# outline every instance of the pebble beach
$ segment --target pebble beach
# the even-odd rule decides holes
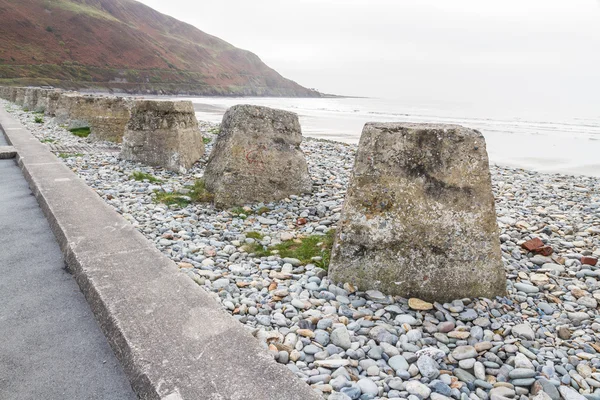
[[[308,236],[322,236],[324,243],[339,219],[356,150],[356,145],[305,138],[302,146],[313,182],[313,193],[276,202],[220,211],[208,203],[187,203],[186,194],[201,177],[218,129],[213,123],[199,123],[206,139],[206,155],[184,175],[118,159],[118,145],[77,137],[56,123],[51,117],[30,113],[2,99],[0,103],[108,203],[178,265],[181,271],[196,282],[199,290],[209,291],[238,321],[248,328],[275,360],[328,399],[493,400],[513,399],[600,400],[600,266],[594,262],[600,255],[600,178],[539,173],[515,168],[491,166],[502,253],[507,279],[507,296],[493,299],[460,299],[444,304],[388,296],[378,291],[362,292],[349,283],[336,283],[327,279],[326,260],[317,256],[307,262],[277,254],[261,255],[256,252]],[[540,239],[547,250],[543,255],[527,251],[522,244],[535,238]],[[163,194],[179,193],[185,202],[168,206],[156,200]]]

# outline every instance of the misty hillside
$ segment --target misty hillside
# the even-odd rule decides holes
[[[0,0],[0,84],[49,85],[77,89],[107,89],[130,92],[195,94],[202,95],[314,96],[319,94],[283,77],[265,64],[253,53],[237,48],[218,38],[205,33],[190,25],[158,12],[147,6],[132,0]]]

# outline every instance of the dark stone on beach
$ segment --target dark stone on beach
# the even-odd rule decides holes
[[[544,244],[541,239],[540,239],[536,237],[523,243],[521,247],[530,252],[536,249],[540,248],[544,246]]]
[[[553,248],[549,246],[545,246],[538,248],[531,251],[535,254],[538,254],[544,256],[549,256],[553,254]]]
[[[591,257],[585,256],[580,259],[581,263],[586,265],[595,266],[597,263],[598,259],[594,257]]]

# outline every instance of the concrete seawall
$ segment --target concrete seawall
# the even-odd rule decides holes
[[[299,399],[316,399],[321,398],[283,366],[277,364],[244,327],[232,318],[211,295],[200,288],[184,274],[179,273],[176,265],[153,246],[146,238],[109,206],[7,112],[0,110],[0,123],[10,144],[16,148],[19,165],[50,224],[68,264],[98,321],[138,396],[143,399]]]

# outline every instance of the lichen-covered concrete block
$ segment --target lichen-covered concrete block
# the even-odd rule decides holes
[[[8,91],[8,95],[7,100],[14,103],[16,99],[17,93],[17,88],[15,87],[10,87]]]
[[[34,110],[37,112],[43,112],[49,115],[50,107],[49,103],[52,93],[57,93],[56,98],[58,98],[58,93],[60,93],[60,89],[45,89],[39,88],[41,89],[37,89],[37,100],[34,106]]]
[[[251,105],[237,105],[230,108],[223,117],[221,130],[209,159],[205,172],[206,188],[214,194],[215,204],[220,207],[278,200],[290,196],[310,192],[312,185],[304,155],[300,149],[302,134],[297,115],[286,111]]]
[[[195,114],[193,104],[189,101],[165,101],[139,100],[134,103],[131,112],[131,117],[127,125],[120,156],[122,159],[141,162],[149,165],[160,166],[173,171],[183,172],[191,167],[204,153],[204,144]]]
[[[1,98],[5,100],[9,100],[10,98],[10,90],[11,88],[3,86],[1,87],[0,88],[0,98]]]
[[[46,99],[41,101],[45,101],[45,114],[55,117],[58,110],[61,97],[65,93],[61,90],[48,90],[47,92]]]
[[[98,101],[96,107],[100,107],[103,112],[96,114],[91,123],[91,138],[97,140],[104,140],[118,143],[122,142],[125,131],[131,115],[131,101],[127,99],[118,97],[120,98],[110,98],[103,101]]]
[[[39,90],[41,89],[38,88],[26,88],[23,103],[23,108],[25,108],[31,111],[35,111],[35,109],[37,105]]]
[[[455,125],[414,124],[408,123],[367,123],[364,128],[360,141],[355,165],[335,239],[329,270],[329,277],[336,282],[352,282],[362,290],[377,289],[389,294],[443,302],[466,297],[491,297],[505,295],[506,276],[502,263],[488,160],[484,139],[480,132]]]
[[[130,118],[132,101],[121,97],[83,95],[72,93],[64,93],[59,96],[56,106],[51,110],[55,115],[57,122],[67,124],[69,129],[83,127],[89,127],[91,131],[91,139],[112,141],[113,142],[121,142],[128,122]]]
[[[15,89],[13,102],[18,105],[23,106],[25,98],[25,94],[26,88],[22,87],[17,87]]]
[[[85,100],[85,96],[77,93],[71,92],[63,92],[58,96],[57,101],[52,114],[55,118],[57,123],[62,124],[68,124],[73,122],[76,115],[79,114],[77,110],[79,107],[78,103]],[[70,128],[74,127],[69,125],[69,129]],[[85,126],[88,126],[87,121]]]

